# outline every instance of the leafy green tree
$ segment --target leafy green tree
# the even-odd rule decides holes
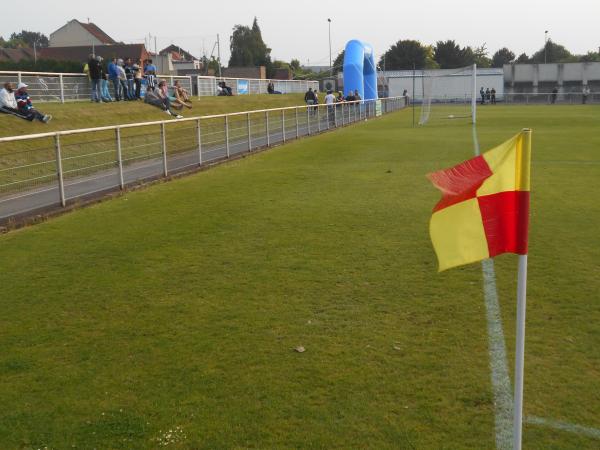
[[[27,47],[33,47],[34,43],[39,48],[44,47],[48,47],[49,43],[48,37],[41,33],[31,31],[23,30],[19,33],[12,33],[10,37],[11,42],[12,41],[25,43]]]
[[[251,28],[243,25],[236,25],[233,29],[230,44],[231,55],[229,61],[229,66],[233,67],[237,66],[246,67],[266,66],[269,74],[272,64],[270,55],[271,51],[263,41],[261,31],[258,25],[256,17],[255,17]]]
[[[519,55],[515,61],[515,63],[522,64],[526,64],[531,62],[530,59],[526,53],[523,53]]]
[[[418,69],[431,68],[433,60],[430,47],[422,45],[419,41],[413,40],[401,40],[391,46],[380,59],[379,64],[381,69],[391,70],[410,69],[414,67]]]
[[[473,56],[473,62],[471,62],[476,64],[478,68],[489,68],[492,64],[492,60],[487,56],[488,52],[485,43],[480,46],[473,49],[469,47],[466,48],[471,51]]]
[[[494,53],[492,60],[492,67],[499,68],[503,67],[504,64],[509,64],[515,60],[515,54],[505,46]]]
[[[300,61],[297,59],[292,59],[289,64],[289,67],[294,71],[299,71],[301,66]]]
[[[433,57],[441,69],[449,69],[463,67],[472,64],[475,60],[475,56],[473,51],[470,47],[462,48],[453,40],[449,40],[445,41],[438,41],[433,49]]]
[[[333,62],[332,65],[332,71],[334,75],[338,73],[343,71],[343,66],[345,54],[345,50],[342,50],[337,56]]]
[[[577,61],[577,57],[571,54],[564,46],[555,43],[549,38],[545,45],[545,46],[532,55],[531,60],[535,63],[542,63],[546,62],[548,63],[571,62]]]
[[[600,62],[600,53],[598,52],[589,51],[587,54],[578,56],[580,62]]]

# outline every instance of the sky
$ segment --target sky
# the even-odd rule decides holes
[[[312,0],[294,1],[229,0],[225,2],[196,0],[179,0],[174,3],[152,0],[139,1],[105,0],[101,3],[78,0],[53,0],[41,2],[37,0],[25,15],[0,14],[0,35],[6,38],[24,28],[48,35],[72,19],[94,22],[115,40],[130,43],[144,43],[151,34],[151,51],[156,35],[158,50],[173,43],[197,56],[210,55],[219,33],[221,40],[221,57],[225,66],[229,57],[229,38],[236,23],[251,26],[254,16],[258,18],[265,43],[272,49],[272,59],[289,60],[296,57],[304,65],[329,65],[328,17],[331,21],[331,34],[333,59],[342,50],[349,39],[360,39],[373,45],[377,58],[399,39],[414,39],[431,45],[439,40],[454,39],[462,46],[479,46],[485,43],[490,55],[504,45],[517,54],[524,52],[530,55],[544,45],[544,31],[555,42],[563,45],[573,53],[585,53],[590,50],[597,51],[600,44],[600,29],[597,24],[600,16],[600,0],[571,0],[567,3],[553,0],[506,0],[498,1],[478,0],[442,0],[316,1]]]

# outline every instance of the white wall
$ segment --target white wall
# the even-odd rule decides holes
[[[433,70],[426,73],[432,73],[432,77],[427,77],[423,78],[421,70],[416,72],[415,81],[415,91],[414,95],[417,100],[423,97],[423,86],[427,92],[431,91],[434,98],[443,99],[470,99],[472,90],[472,78],[470,73],[466,72],[463,74],[447,75],[448,71],[439,71]],[[493,71],[483,69],[477,73],[477,92],[482,87],[491,89],[495,88],[497,97],[501,97],[504,92],[504,80],[503,73],[501,69]],[[406,88],[409,96],[413,97],[413,80],[412,73],[405,72],[398,76],[388,77],[389,93],[390,96],[400,96]],[[442,74],[446,76],[438,76]]]
[[[71,21],[50,35],[49,42],[50,47],[81,46],[102,45],[102,42],[91,34],[76,21]]]

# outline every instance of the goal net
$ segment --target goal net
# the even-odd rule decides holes
[[[424,70],[421,78],[422,98],[419,125],[424,125],[433,120],[449,120],[456,119],[474,121],[477,95],[476,86],[476,67],[472,65],[458,69]]]

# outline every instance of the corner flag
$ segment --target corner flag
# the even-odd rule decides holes
[[[525,130],[502,144],[483,154],[451,168],[428,174],[428,178],[442,193],[442,198],[434,208],[430,223],[430,233],[433,245],[438,258],[440,271],[457,266],[474,262],[505,253],[527,254],[528,246],[529,195],[530,185],[530,130]]]

